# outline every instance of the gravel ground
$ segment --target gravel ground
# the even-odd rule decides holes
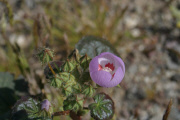
[[[178,27],[176,27],[176,20],[173,16],[169,8],[169,5],[176,6],[176,7],[180,6],[180,1],[162,0],[126,0],[118,1],[120,0],[115,0],[110,4],[115,5],[119,4],[123,8],[128,6],[127,10],[121,21],[117,25],[117,34],[123,31],[128,31],[131,35],[132,39],[129,37],[124,36],[117,46],[117,50],[122,58],[125,62],[126,68],[126,72],[124,80],[121,84],[122,88],[107,89],[103,89],[99,90],[107,93],[112,96],[116,106],[114,120],[161,120],[165,111],[169,101],[172,99],[173,104],[171,110],[168,120],[180,120],[180,32]],[[14,8],[15,18],[20,20],[27,16],[32,16],[39,12],[44,12],[41,6],[37,6],[35,2],[40,2],[42,1],[31,0],[33,1],[25,0],[23,1],[31,11],[24,10],[18,9],[18,4],[17,4],[20,0],[15,1],[13,0],[9,0],[11,5],[17,5]],[[11,42],[17,41],[17,42],[21,48],[25,48],[32,42],[32,38],[30,36],[23,34],[18,34],[18,36],[12,34],[8,37],[10,37]],[[31,58],[29,63],[33,66],[37,74],[42,77],[42,70],[40,70],[40,65],[36,63],[37,59]],[[89,113],[87,116],[83,117],[84,120],[89,119]],[[6,43],[0,40],[0,45],[4,45]],[[2,54],[3,59],[6,59],[6,56]],[[90,0],[85,0],[83,1],[87,2]],[[114,40],[110,42],[115,43]],[[10,33],[13,30],[9,30]],[[40,89],[37,90],[40,92]],[[25,25],[27,27],[29,26]]]

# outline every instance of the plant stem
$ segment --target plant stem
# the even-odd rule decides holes
[[[56,75],[49,62],[48,61],[48,66],[55,77],[55,75]]]
[[[62,111],[53,113],[53,116],[56,116],[67,115],[70,113],[70,110],[66,110],[68,111]]]

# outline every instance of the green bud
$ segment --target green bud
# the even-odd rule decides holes
[[[72,62],[73,60],[73,63],[79,63],[80,55],[78,50],[76,48],[75,51],[74,49],[68,57],[68,60],[69,58]]]
[[[90,85],[85,85],[84,88],[85,89],[81,92],[87,96],[85,97],[92,97],[95,91],[95,89]]]
[[[74,71],[72,70],[76,67],[76,63],[74,63],[74,62],[69,60],[68,58],[62,66],[62,70],[65,72],[69,72]]]
[[[37,55],[42,63],[43,65],[53,60],[54,54],[54,52],[48,48],[44,48],[41,50],[40,51]]]
[[[81,85],[79,83],[75,83],[77,84],[73,85],[73,91],[76,95],[77,94],[81,93],[82,89],[81,91]]]
[[[79,58],[81,57],[77,49],[75,49],[68,57],[68,59],[67,59],[62,67],[62,70],[65,72],[72,72],[75,68],[76,70],[76,67],[80,65],[80,63],[81,61],[83,65],[84,63],[84,62],[83,58]],[[80,60],[81,59],[83,60]]]
[[[53,109],[50,102],[46,99],[44,100],[40,103],[41,107],[41,112],[40,113],[42,117],[43,115],[43,118],[49,117],[50,119],[53,112]]]
[[[83,72],[81,76],[79,81],[84,84],[86,82],[90,82],[88,83],[92,82],[89,72]]]
[[[60,88],[62,84],[63,80],[62,82],[62,79],[59,74],[55,74],[55,77],[54,77],[50,79],[51,83],[50,81],[51,86],[55,87],[56,88]]]
[[[88,67],[89,69],[89,64],[91,60],[92,59],[88,57],[86,53],[85,55],[80,58],[80,64],[81,66],[85,71]]]
[[[73,94],[73,90],[71,86],[68,84],[67,84],[63,87],[62,92],[65,96],[69,96]]]
[[[72,94],[73,92],[73,85],[77,84],[76,83],[73,79],[69,79],[69,81],[67,81],[66,84],[65,82],[63,86],[62,93],[66,96],[68,96]]]
[[[81,67],[80,66],[76,66],[72,72],[71,73],[78,81],[81,76],[82,72],[83,72]]]
[[[75,79],[73,75],[67,72],[61,72],[59,73],[61,80],[62,78],[63,82],[71,82],[69,81],[74,82]]]
[[[74,112],[78,112],[77,111],[82,109],[83,107],[83,101],[85,100],[77,96],[71,95],[70,97],[69,95],[65,101],[64,99],[63,106],[64,104],[63,109],[66,110],[73,110]]]

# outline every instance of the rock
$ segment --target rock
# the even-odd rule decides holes
[[[169,57],[170,57],[173,62],[180,65],[180,45],[175,41],[171,41],[173,42],[167,42],[166,44],[166,48],[168,52]]]
[[[17,44],[20,48],[25,48],[29,46],[31,42],[30,38],[29,40],[25,35],[22,35],[12,34],[9,39],[11,44],[13,45]]]
[[[169,117],[169,120],[180,120],[180,110],[176,109],[178,108],[172,107],[171,110]]]
[[[171,76],[170,80],[174,82],[180,82],[180,74],[173,74],[175,75]]]

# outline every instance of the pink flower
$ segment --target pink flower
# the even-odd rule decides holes
[[[104,52],[92,59],[89,65],[90,75],[92,80],[99,85],[103,87],[113,87],[119,84],[122,80],[124,76],[125,72],[125,67],[124,63],[121,58],[118,57],[113,54],[108,52]]]

